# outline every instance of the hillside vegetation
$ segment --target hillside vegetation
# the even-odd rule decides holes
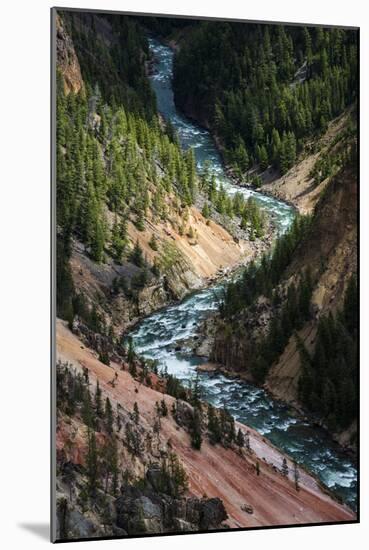
[[[221,285],[214,287],[214,309],[208,322],[212,325],[211,359],[233,372],[267,386],[275,395],[315,415],[316,420],[345,436],[345,443],[355,444],[357,328],[356,279],[356,153],[355,128],[347,106],[355,100],[355,35],[349,32],[252,25],[246,34],[238,24],[148,19],[58,10],[57,25],[56,229],[57,233],[57,430],[56,514],[58,539],[174,533],[235,528],[354,520],[355,514],[302,467],[251,428],[237,422],[227,409],[206,404],[199,372],[185,385],[157,361],[139,356],[128,330],[149,314],[226,275]],[[312,153],[306,188],[313,187],[317,193],[309,202],[307,216],[297,216],[289,230],[270,247],[276,228],[271,215],[240,193],[229,196],[207,164],[199,174],[193,149],[183,150],[172,125],[159,115],[148,75],[152,67],[147,38],[147,28],[166,37],[176,48],[174,84],[177,104],[212,130],[228,164],[241,180],[253,167],[291,174],[298,152],[319,134],[326,148]],[[332,118],[342,113],[349,121],[332,132]],[[175,333],[170,343],[173,358],[182,344]],[[168,344],[162,331],[153,329],[159,346]],[[197,316],[185,321],[196,328]]]
[[[90,323],[91,307],[97,308],[98,313],[122,329],[140,316],[201,285],[221,268],[236,265],[243,257],[253,253],[247,242],[263,239],[267,224],[266,218],[253,201],[244,202],[239,196],[229,200],[222,189],[216,190],[211,173],[197,174],[193,150],[182,151],[170,126],[165,125],[156,112],[156,105],[146,72],[148,57],[147,39],[136,21],[123,17],[96,16],[76,13],[59,13],[58,20],[57,134],[57,234],[58,238],[57,267],[57,310],[59,316],[72,322],[75,316],[83,317]],[[211,219],[214,212],[221,215],[225,226],[230,218],[246,240],[236,239]],[[201,214],[194,204],[199,197],[203,206]]]
[[[315,414],[334,432],[344,432],[356,420],[357,406],[357,299],[356,276],[357,263],[356,248],[357,184],[355,170],[355,146],[353,145],[343,167],[332,177],[311,216],[297,218],[289,231],[279,239],[271,253],[264,255],[259,265],[250,264],[240,280],[227,285],[220,307],[220,318],[213,349],[213,359],[225,364],[229,369],[244,373],[259,383],[266,383],[268,389],[277,396]],[[355,443],[355,437],[351,432],[351,443]]]
[[[357,32],[337,29],[290,27],[283,25],[271,25],[249,24],[246,33],[242,23],[208,21],[195,25],[181,36],[175,59],[174,87],[176,103],[186,112],[210,128],[216,134],[226,162],[241,179],[251,180],[247,172],[256,165],[262,171],[271,165],[283,174],[295,163],[296,156],[307,138],[325,131],[330,120],[338,115],[356,99],[357,78]],[[257,177],[253,182],[260,183]]]

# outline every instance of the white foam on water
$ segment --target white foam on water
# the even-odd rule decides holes
[[[292,418],[284,420],[282,423],[277,424],[276,428],[279,430],[286,432],[289,428],[291,426],[297,424],[298,420],[293,418]]]
[[[257,430],[261,435],[265,435],[270,434],[272,430],[268,428],[258,428],[258,430]]]
[[[330,470],[326,469],[322,471],[321,476],[322,479],[325,484],[328,488],[332,488],[338,485],[341,486],[345,486],[345,484],[342,484],[342,480],[337,472]],[[351,483],[349,483],[346,487],[350,487]]]

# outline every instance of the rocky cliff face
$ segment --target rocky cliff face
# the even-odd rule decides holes
[[[138,231],[133,224],[129,222],[128,235],[132,244],[138,242],[149,265],[158,262],[166,265],[160,278],[152,277],[143,288],[139,290],[135,299],[129,298],[122,291],[114,292],[114,281],[123,277],[129,283],[141,270],[127,260],[118,264],[107,256],[104,264],[98,264],[91,259],[80,242],[74,240],[72,256],[70,264],[75,288],[85,296],[90,304],[95,305],[108,322],[113,324],[116,331],[121,332],[133,325],[139,319],[175,300],[181,299],[188,292],[202,287],[225,270],[229,270],[246,261],[255,254],[255,245],[244,241],[236,242],[228,232],[216,223],[207,221],[196,208],[192,207],[190,211],[190,225],[196,233],[196,239],[191,239],[186,235],[180,235],[170,224],[159,224],[147,219],[144,231]],[[154,251],[148,243],[154,233],[159,250]]]
[[[240,375],[244,379],[254,382],[254,377],[251,371],[248,359],[252,356],[253,352],[252,344],[267,333],[268,326],[273,315],[273,307],[271,301],[264,297],[260,297],[255,303],[252,308],[233,319],[231,325],[218,317],[211,321],[205,321],[204,331],[209,335],[210,359],[224,367],[226,372]],[[214,328],[210,325],[214,323]]]
[[[346,288],[351,275],[357,271],[357,185],[356,176],[351,170],[345,170],[331,184],[317,206],[315,218],[307,242],[303,243],[286,273],[286,279],[290,280],[301,270],[302,266],[310,266],[316,278],[311,304],[314,314],[313,319],[304,326],[299,335],[307,350],[312,351],[314,347],[318,321],[321,316],[330,313],[335,313],[342,307]],[[301,371],[301,362],[295,337],[292,337],[276,364],[272,366],[267,377],[266,386],[276,397],[294,404],[298,404],[298,382]]]
[[[276,362],[270,366],[265,380],[265,387],[276,397],[301,409],[299,398],[299,380],[303,370],[300,351],[302,345],[311,356],[315,349],[318,325],[321,318],[330,314],[334,315],[342,309],[346,290],[351,276],[357,272],[357,181],[354,169],[346,168],[330,181],[315,208],[315,212],[308,233],[294,252],[292,259],[276,289],[282,295],[292,283],[297,284],[304,270],[309,266],[313,283],[309,320],[295,333],[291,336]],[[268,332],[271,321],[278,311],[278,305],[261,295],[252,306],[233,318],[231,322],[220,319],[215,322],[215,332],[207,327],[206,330],[213,342],[211,359],[225,366],[228,371],[235,372],[252,381],[253,375],[249,368],[250,342],[257,341]],[[346,444],[355,430],[352,425],[346,434],[339,437]]]
[[[345,135],[350,124],[355,125],[355,109],[351,108],[329,123],[326,131],[319,139],[315,138],[306,142],[294,166],[283,176],[277,177],[276,170],[266,170],[263,174],[263,179],[268,182],[261,187],[262,191],[293,204],[301,214],[310,214],[319,200],[320,196],[329,182],[331,174],[324,174],[316,182],[314,176],[314,167],[330,157],[334,160],[337,156],[344,143]]]
[[[115,502],[118,527],[122,529],[129,535],[148,533],[180,532],[205,531],[222,528],[222,524],[228,517],[223,504],[219,498],[207,498],[199,499],[194,497],[185,499],[171,497],[160,492],[160,487],[157,486],[156,479],[161,477],[160,467],[154,465],[149,468],[146,475],[148,488],[143,490],[133,487],[122,487],[122,494]]]
[[[64,24],[60,16],[56,16],[56,33],[57,65],[63,76],[65,93],[67,94],[71,92],[77,93],[84,87],[80,66],[73,43],[69,35],[66,31]]]
[[[150,534],[176,533],[196,531],[206,531],[225,528],[224,522],[228,517],[222,501],[218,498],[174,497],[162,490],[159,485],[162,474],[160,466],[156,463],[149,466],[140,487],[127,483],[121,486],[120,494],[117,498],[100,490],[95,500],[93,513],[86,514],[76,498],[71,501],[69,492],[66,487],[71,476],[75,479],[81,477],[78,470],[71,461],[63,465],[60,477],[61,481],[57,495],[58,502],[57,513],[57,540],[93,538],[111,536],[123,537]]]

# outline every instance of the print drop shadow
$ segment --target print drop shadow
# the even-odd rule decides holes
[[[36,535],[40,538],[49,541],[50,539],[50,528],[48,523],[38,523],[34,522],[36,523],[22,523],[18,524],[19,527]]]

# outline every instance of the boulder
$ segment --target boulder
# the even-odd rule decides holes
[[[207,530],[212,529],[219,528],[222,522],[226,520],[228,516],[222,501],[220,498],[209,498],[211,499],[201,500],[201,515],[200,522],[199,526],[201,530]]]
[[[244,503],[246,504],[241,505],[241,510],[249,514],[253,514],[253,510],[254,511],[252,506],[248,504]]]

